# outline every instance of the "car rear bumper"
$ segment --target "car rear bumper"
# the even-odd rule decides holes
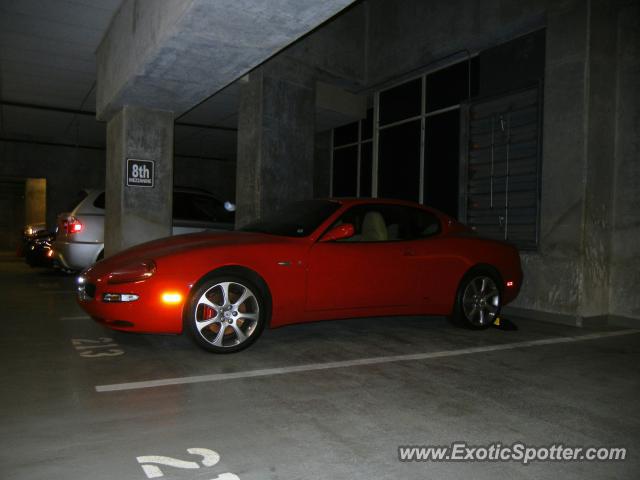
[[[80,271],[96,262],[98,256],[103,249],[103,243],[87,243],[75,242],[55,241],[53,244],[54,256],[54,260],[60,264],[63,268]]]

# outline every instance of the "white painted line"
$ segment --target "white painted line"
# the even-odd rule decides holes
[[[59,317],[60,320],[90,320],[90,317],[86,315],[80,315],[78,316],[67,316]]]
[[[640,333],[640,330],[629,329],[615,331],[601,332],[577,336],[557,337],[545,339],[496,345],[492,345],[445,351],[369,358],[285,367],[216,374],[171,378],[155,380],[103,385],[94,386],[97,392],[123,391],[186,384],[223,381],[228,380],[279,375],[303,372],[381,364],[396,362],[421,360],[507,350],[557,344],[570,343],[612,337],[636,334]]]

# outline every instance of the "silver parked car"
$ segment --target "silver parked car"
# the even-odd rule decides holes
[[[101,190],[82,190],[74,208],[69,212],[62,213],[58,217],[55,240],[53,244],[54,265],[65,270],[79,271],[102,259],[104,250],[104,238],[105,192]],[[196,232],[208,229],[213,230],[230,230],[234,229],[235,213],[235,206],[229,202],[222,203],[208,192],[203,190],[181,187],[175,187],[173,194],[173,235]]]

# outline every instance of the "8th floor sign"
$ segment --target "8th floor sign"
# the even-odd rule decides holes
[[[150,160],[131,159],[127,159],[127,180],[126,182],[127,186],[142,187],[154,187],[154,161]]]

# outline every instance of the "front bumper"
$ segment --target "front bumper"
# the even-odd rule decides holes
[[[97,279],[80,275],[78,286],[77,301],[81,308],[89,314],[95,321],[115,330],[129,331],[143,333],[157,333],[178,334],[182,332],[183,324],[183,308],[189,292],[188,286],[179,285],[170,280],[164,281],[154,278],[137,282],[117,284],[108,284],[102,279]],[[132,301],[112,302],[104,300],[104,294],[118,294],[138,297]],[[168,292],[173,292],[179,294],[182,300],[177,303],[168,304],[162,301],[162,295]]]

